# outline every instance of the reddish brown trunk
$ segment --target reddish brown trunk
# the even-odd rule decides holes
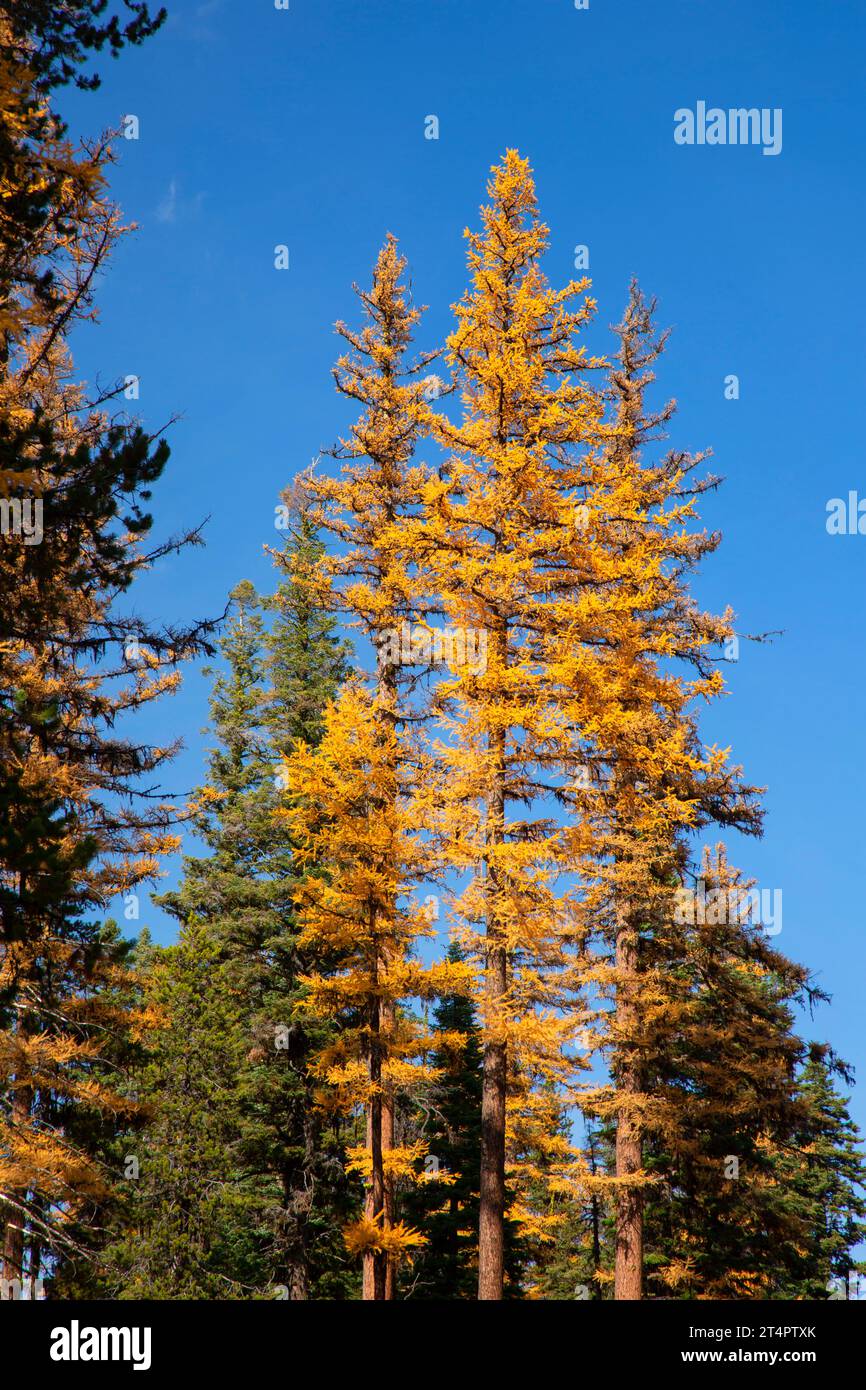
[[[502,1299],[504,1276],[504,1239],[507,1052],[505,1044],[491,1042],[485,1046],[483,1066],[479,1242],[479,1300],[498,1300]],[[500,999],[506,987],[506,966],[504,950],[498,950],[488,959],[487,988],[489,999]]]
[[[373,1260],[372,1253],[364,1254],[362,1274],[362,1301],[372,1301],[374,1296],[373,1275]],[[368,1151],[372,1152],[372,1107],[368,1106],[366,1114],[366,1145]],[[372,1189],[368,1188],[365,1200],[365,1215],[371,1219],[374,1215],[372,1193]]]
[[[394,1124],[393,1099],[387,1095],[383,1098],[381,1125],[383,1158],[386,1151],[393,1146]],[[366,1255],[363,1262],[362,1287],[362,1300],[371,1302],[374,1298],[374,1259],[372,1255]],[[385,1194],[384,1207],[386,1228],[390,1227],[394,1220],[394,1200],[393,1181],[385,1181],[383,1185]],[[396,1275],[393,1260],[388,1260],[386,1274],[385,1296],[386,1302],[395,1298]],[[365,1204],[365,1213],[371,1218],[374,1214],[374,1199],[371,1185]],[[372,1107],[367,1114],[367,1145],[372,1151]]]
[[[639,1188],[621,1187],[618,1191],[616,1222],[615,1299],[620,1300],[638,1300],[642,1298],[643,1234],[643,1198]],[[634,1124],[621,1112],[618,1121],[616,1151],[616,1172],[619,1179],[640,1172],[642,1164],[641,1143]]]
[[[368,1112],[368,1129],[371,1160],[371,1177],[368,1201],[368,1208],[374,1220],[384,1221],[385,1194],[383,1151],[382,1043],[381,1039],[382,1009],[379,1001],[373,1003],[370,1010],[370,1039],[369,1072],[372,1092]],[[376,1301],[385,1301],[387,1292],[387,1257],[384,1252],[374,1251],[364,1260],[370,1264],[370,1276],[364,1282],[364,1297]]]
[[[367,1140],[372,1156],[373,1175],[366,1205],[367,1214],[382,1221],[385,1230],[390,1230],[394,1224],[395,1210],[393,1178],[386,1178],[384,1170],[384,1156],[394,1145],[394,1099],[392,1089],[386,1084],[382,1086],[383,1057],[387,1056],[394,1020],[394,1007],[392,1002],[382,1002],[374,1006],[374,1033],[378,1084],[377,1105],[371,1106],[368,1117]],[[364,1258],[362,1282],[362,1299],[393,1301],[396,1285],[396,1271],[394,1258],[372,1254]],[[383,712],[392,725],[396,722],[397,694],[397,672],[394,664],[390,662],[382,666],[379,677],[380,694],[383,698]],[[389,519],[394,519],[390,506],[386,511]],[[378,1126],[378,1135],[374,1136],[374,1126]]]
[[[382,1105],[381,1096],[375,1096],[371,1104],[371,1152],[372,1166],[370,1198],[374,1219],[381,1219],[384,1208],[384,1190],[382,1156]],[[387,1287],[387,1259],[383,1252],[376,1251],[371,1255],[372,1275],[372,1298],[376,1301],[385,1301]]]
[[[615,1300],[638,1300],[642,1299],[643,1249],[643,1194],[640,1186],[630,1186],[627,1182],[617,1187],[615,1269]],[[616,1141],[616,1176],[619,1181],[625,1180],[642,1171],[642,1148],[640,1123],[630,1102],[641,1090],[636,1068],[627,1058],[619,1076],[619,1087],[625,1102],[618,1113]],[[633,1035],[634,1008],[632,1004],[634,983],[637,972],[636,947],[632,933],[626,928],[617,933],[616,960],[618,972],[617,998],[618,1020],[626,1038]]]
[[[23,1279],[23,1265],[24,1243],[23,1221],[21,1215],[15,1211],[9,1219],[6,1229],[3,1255],[2,1272],[3,1280],[9,1282]]]
[[[383,1168],[385,1154],[394,1147],[394,1130],[395,1116],[393,1095],[390,1089],[386,1087],[382,1109],[382,1130]],[[394,1226],[395,1212],[395,1203],[394,1180],[389,1176],[383,1177],[384,1200],[384,1224],[387,1231]],[[396,1263],[393,1257],[386,1260],[385,1301],[394,1301],[396,1286]]]
[[[502,888],[498,869],[488,869],[489,897],[485,983],[488,1011],[488,1030],[492,1025],[496,1035],[485,1042],[483,1055],[479,1239],[479,1272],[478,1299],[484,1301],[499,1301],[503,1296],[506,1128],[507,1044],[499,1039],[502,1006],[507,990],[507,952],[502,939],[499,898]],[[500,844],[504,835],[505,791],[505,756],[504,735],[498,732],[492,744],[494,754],[493,789],[488,808],[488,844]],[[498,656],[505,665],[504,637],[500,637]]]

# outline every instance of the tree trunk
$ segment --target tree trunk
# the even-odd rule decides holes
[[[640,1124],[631,1102],[641,1089],[636,1067],[628,1056],[618,1079],[624,1102],[617,1116],[616,1150],[616,1177],[623,1185],[617,1185],[615,1271],[615,1300],[640,1300],[642,1296],[643,1252],[643,1194],[641,1188],[623,1181],[642,1170],[642,1148]],[[633,990],[637,972],[636,942],[629,924],[618,931],[616,947],[618,1020],[627,1039],[632,1038],[634,1017]]]
[[[394,1111],[393,1098],[389,1093],[383,1097],[382,1110],[382,1139],[383,1161],[385,1152],[393,1146],[394,1132]],[[373,1270],[374,1266],[373,1255],[365,1255],[363,1262],[362,1287],[362,1300],[369,1301],[374,1298]],[[386,1228],[390,1228],[394,1221],[394,1197],[393,1180],[388,1180],[383,1183],[385,1195],[384,1207]],[[396,1272],[393,1259],[387,1262],[385,1301],[392,1301],[396,1295]],[[372,1218],[374,1214],[372,1187],[368,1192],[365,1208],[365,1213]],[[368,1110],[367,1121],[367,1147],[372,1150],[372,1113]]]
[[[483,1301],[500,1301],[503,1295],[506,1125],[507,1043],[501,1038],[502,1008],[508,985],[507,952],[500,921],[501,870],[488,864],[488,908],[485,986],[488,1017],[486,1038],[483,1051],[478,1298]],[[491,847],[502,842],[504,835],[505,801],[505,736],[498,730],[491,741],[493,788],[488,807],[487,840]],[[498,656],[505,665],[505,640],[500,634]]]
[[[504,1043],[487,1042],[484,1049],[482,1101],[478,1300],[498,1300],[502,1299],[504,1276],[504,1236],[507,1049]],[[498,949],[488,955],[487,980],[488,999],[497,1000],[504,996],[506,985],[506,965],[504,949]]]
[[[309,1272],[305,1238],[307,1222],[309,1218],[309,1196],[303,1187],[304,1169],[300,1168],[282,1174],[283,1197],[283,1221],[286,1243],[286,1256],[285,1275],[289,1301],[307,1301],[309,1297]]]
[[[371,1178],[369,1196],[369,1207],[373,1219],[384,1223],[385,1193],[383,1154],[383,1112],[381,1042],[381,1004],[377,1000],[371,1007],[371,1030],[369,1072],[372,1092],[369,1105],[369,1127],[371,1162]],[[370,1263],[370,1277],[365,1286],[364,1297],[376,1301],[384,1301],[387,1293],[387,1257],[384,1252],[373,1251],[368,1258]]]
[[[28,1193],[26,1189],[13,1189],[12,1194],[19,1202],[20,1206],[9,1208],[7,1213],[2,1263],[2,1279],[6,1281],[23,1281],[24,1273],[25,1226],[26,1222],[24,1210]],[[33,1101],[33,1091],[29,1086],[19,1088],[14,1092],[11,1109],[12,1127],[22,1131],[27,1128],[31,1113]]]
[[[601,1213],[599,1200],[597,1195],[594,1191],[590,1200],[592,1243],[592,1253],[593,1283],[592,1298],[600,1300],[602,1296],[601,1288],[597,1277],[601,1267]],[[596,1177],[597,1167],[595,1149],[595,1135],[590,1131],[589,1138],[589,1164],[591,1176]]]
[[[23,1264],[24,1244],[23,1215],[16,1211],[12,1215],[7,1223],[3,1253],[2,1272],[2,1279],[7,1282],[16,1281],[23,1281]]]
[[[372,1253],[365,1253],[363,1258],[362,1273],[362,1301],[372,1301],[374,1297],[373,1268],[373,1258]],[[367,1106],[365,1123],[366,1131],[366,1146],[368,1151],[372,1153],[372,1106]],[[365,1215],[372,1220],[374,1214],[372,1188],[368,1186],[364,1207]]]
[[[386,1086],[382,1106],[382,1133],[383,1169],[385,1154],[394,1147],[395,1109],[392,1088]],[[395,1196],[393,1176],[383,1176],[384,1205],[384,1229],[389,1230],[393,1227],[395,1218]],[[394,1301],[396,1286],[396,1260],[391,1257],[387,1259],[386,1272],[385,1297],[386,1301]],[[393,1008],[388,1013],[393,1016]]]
[[[367,1129],[367,1144],[372,1156],[373,1172],[365,1209],[367,1216],[380,1219],[386,1231],[393,1227],[395,1215],[394,1178],[386,1178],[384,1171],[384,1154],[393,1148],[395,1116],[393,1089],[389,1086],[382,1087],[382,1060],[385,1050],[390,1044],[394,1019],[394,1003],[381,1001],[373,1006],[374,1020],[373,1024],[375,1060],[378,1094],[368,1110]],[[394,1258],[373,1253],[363,1257],[362,1300],[391,1300],[395,1299],[396,1271]],[[394,727],[397,721],[397,671],[393,661],[382,664],[378,679],[378,696],[385,719]],[[373,1077],[374,1058],[371,1050],[371,1081]],[[383,1029],[386,1037],[384,1047],[381,1036]],[[393,514],[388,508],[386,515],[393,519]],[[392,903],[389,920],[394,912]]]
[[[35,1300],[39,1297],[41,1270],[43,1255],[43,1243],[41,1234],[33,1234],[30,1238],[28,1260],[29,1295],[31,1300]],[[44,1203],[39,1204],[40,1211],[44,1211]]]

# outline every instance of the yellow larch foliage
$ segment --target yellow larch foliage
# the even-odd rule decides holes
[[[368,1179],[371,1199],[362,1230],[372,1221],[381,1234],[374,1250],[379,1297],[385,1296],[386,1255],[393,1256],[401,1242],[385,1204],[386,1188],[396,1180],[417,1177],[427,1149],[422,1142],[410,1149],[382,1142],[384,1098],[407,1094],[433,1079],[436,1071],[424,1060],[436,1037],[408,1012],[412,999],[430,999],[449,989],[467,988],[467,971],[455,963],[423,964],[417,951],[434,930],[427,911],[411,895],[412,888],[427,878],[431,869],[429,844],[415,791],[413,753],[423,767],[423,754],[384,717],[374,694],[357,680],[349,682],[326,713],[323,740],[314,750],[301,743],[282,765],[285,801],[279,812],[295,845],[298,868],[307,870],[296,891],[301,950],[330,966],[303,978],[305,992],[300,1011],[341,1022],[335,1039],[317,1060],[316,1070],[333,1102],[348,1111],[363,1109],[368,1120],[368,1143],[352,1155],[352,1166]]]
[[[363,907],[362,919],[346,905],[345,934],[340,936],[340,909],[332,910],[324,887],[317,907],[324,941],[349,961],[360,947],[365,952],[360,975],[310,982],[310,1007],[338,1013],[348,1005],[354,981],[363,1024],[345,1031],[335,1054],[322,1060],[332,1084],[366,1107],[371,1165],[367,1215],[389,1229],[394,1223],[394,1185],[385,1156],[394,1143],[395,1095],[404,1084],[423,1079],[400,1000],[431,996],[450,972],[425,971],[411,955],[414,938],[429,931],[426,915],[399,905],[411,884],[429,867],[416,840],[407,861],[406,798],[413,799],[421,815],[420,743],[406,733],[423,717],[423,699],[415,698],[418,682],[403,648],[402,631],[425,617],[427,599],[420,587],[417,553],[420,499],[430,471],[414,459],[432,355],[408,358],[419,314],[405,284],[406,264],[389,236],[377,259],[370,290],[355,289],[363,307],[364,324],[357,332],[341,322],[336,329],[348,346],[333,370],[338,391],[362,411],[333,454],[341,465],[335,477],[314,467],[300,482],[306,516],[336,543],[313,574],[292,576],[316,602],[339,614],[372,649],[375,665],[365,685],[348,690],[330,719],[328,741],[318,758],[299,749],[291,775],[296,778],[301,761],[334,812],[330,828],[313,840],[312,859],[341,866],[329,889],[337,902],[351,892]],[[364,1298],[393,1297],[394,1268],[381,1249],[365,1263]],[[360,779],[356,791],[370,818],[360,828],[350,808],[352,784],[343,780],[350,765]],[[361,1086],[355,1069],[358,1057],[364,1057],[368,1075]],[[311,904],[306,905],[309,932],[317,930]],[[343,740],[349,744],[350,762],[343,765]],[[376,971],[369,975],[371,940]],[[375,955],[379,942],[387,945],[381,959]],[[367,924],[372,940],[358,936]]]
[[[556,585],[575,538],[574,509],[593,459],[605,445],[604,403],[590,376],[601,366],[576,340],[594,308],[585,279],[554,291],[539,268],[549,235],[539,218],[529,162],[510,150],[492,172],[480,231],[466,231],[470,287],[455,309],[457,324],[447,343],[463,406],[459,424],[431,408],[427,426],[446,454],[444,468],[426,486],[422,560],[447,622],[484,654],[483,663],[453,660],[432,696],[443,733],[438,749],[446,795],[439,825],[443,856],[462,878],[452,904],[459,935],[480,971],[479,1007],[484,1036],[483,1137],[479,1290],[482,1299],[502,1296],[508,1076],[532,1075],[537,1085],[570,1085],[576,1063],[573,1045],[582,1020],[573,932],[558,892],[574,851],[551,810],[560,769],[570,756],[569,714],[558,705],[546,666],[551,633],[559,622]]]

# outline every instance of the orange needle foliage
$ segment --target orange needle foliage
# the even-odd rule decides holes
[[[395,1257],[415,1239],[402,1236],[393,1219],[394,1182],[424,1156],[420,1149],[410,1157],[393,1143],[396,1093],[426,1079],[417,1057],[423,1049],[400,1006],[413,996],[432,997],[437,981],[454,980],[457,967],[422,969],[412,955],[416,937],[430,934],[429,915],[405,903],[405,892],[431,872],[430,853],[413,833],[422,822],[423,751],[411,733],[418,715],[411,702],[412,672],[403,662],[396,635],[423,610],[413,556],[419,496],[429,471],[413,462],[430,355],[411,365],[405,359],[420,312],[411,306],[402,280],[405,264],[390,237],[378,257],[370,292],[357,290],[367,320],[360,332],[337,325],[350,350],[336,363],[335,378],[340,393],[362,405],[362,414],[336,453],[344,465],[335,479],[311,472],[304,480],[305,507],[314,522],[339,542],[338,552],[324,557],[317,573],[306,577],[312,598],[345,615],[377,652],[377,667],[367,682],[348,687],[331,713],[322,747],[315,752],[300,747],[286,765],[286,779],[298,799],[287,813],[311,868],[299,905],[306,931],[336,963],[336,973],[310,980],[309,1007],[344,1016],[357,1010],[359,1024],[345,1027],[337,1055],[323,1058],[324,1077],[350,1106],[363,1106],[367,1116],[367,1146],[354,1161],[369,1183],[367,1214],[348,1236],[352,1250],[366,1249],[364,1297],[377,1299],[393,1297]],[[361,1239],[375,1229],[377,1240]]]
[[[370,1181],[370,1212],[345,1233],[351,1251],[373,1253],[374,1297],[385,1298],[387,1263],[418,1243],[418,1235],[390,1222],[385,1201],[387,1183],[414,1175],[426,1152],[424,1145],[382,1147],[383,1101],[432,1080],[435,1071],[422,1060],[437,1039],[405,1011],[406,1000],[433,998],[443,990],[467,987],[466,972],[457,964],[422,965],[416,950],[420,942],[434,933],[427,910],[409,897],[411,887],[429,876],[430,857],[411,783],[406,780],[410,751],[360,682],[351,682],[327,712],[323,739],[315,750],[301,744],[283,764],[288,803],[278,812],[291,832],[299,868],[308,870],[297,892],[301,947],[332,967],[306,977],[303,1011],[342,1022],[336,1041],[318,1060],[317,1070],[334,1102],[349,1111],[362,1106],[369,1116],[369,1145],[353,1153],[353,1166]]]
[[[593,310],[585,279],[554,291],[538,265],[549,235],[539,219],[529,164],[512,150],[493,170],[480,232],[467,232],[470,289],[456,307],[457,325],[448,341],[449,359],[456,369],[463,410],[459,425],[431,411],[428,427],[448,454],[442,476],[426,486],[423,558],[448,621],[456,628],[481,631],[486,640],[486,670],[455,666],[436,688],[435,705],[446,734],[440,746],[449,798],[440,824],[444,858],[468,878],[454,906],[464,943],[478,960],[484,978],[480,1002],[484,1040],[479,1298],[496,1299],[502,1295],[508,1076],[530,1075],[536,1083],[563,1084],[575,1067],[569,1052],[582,1018],[574,994],[580,978],[569,951],[570,926],[557,890],[571,858],[569,839],[552,815],[554,797],[570,755],[570,730],[546,667],[553,635],[563,632],[556,586],[575,542],[575,501],[603,437],[603,402],[586,375],[599,366],[575,340]]]

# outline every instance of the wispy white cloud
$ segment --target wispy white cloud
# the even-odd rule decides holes
[[[159,222],[166,223],[174,223],[177,217],[178,189],[176,180],[172,179],[166,194],[159,204],[156,211],[156,217]]]
[[[190,197],[183,197],[178,179],[172,178],[169,184],[167,191],[157,207],[155,215],[157,221],[163,224],[172,224],[198,214],[202,209],[206,195],[201,191]]]
[[[209,22],[213,18],[224,8],[225,0],[204,0],[195,6],[191,13],[186,15],[169,14],[169,23],[181,37],[189,38],[199,41],[206,40],[213,41],[219,37],[219,30],[213,28]]]

